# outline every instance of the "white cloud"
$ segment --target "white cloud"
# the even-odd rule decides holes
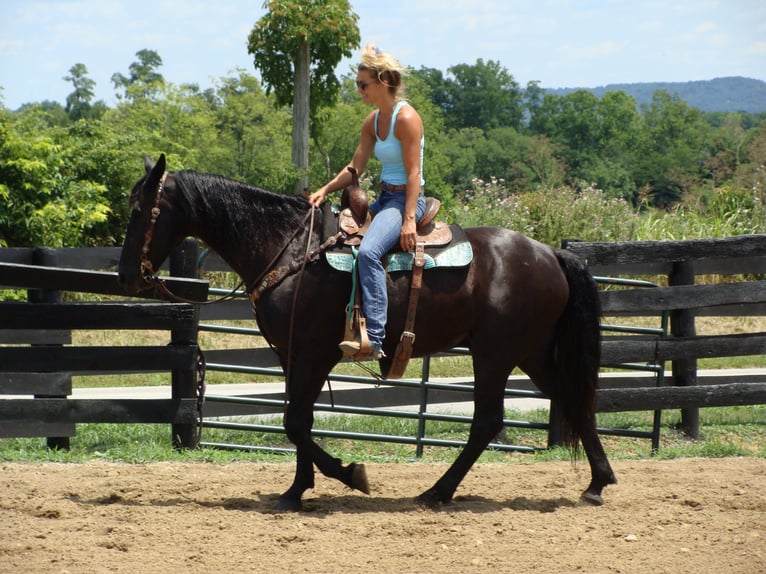
[[[766,41],[756,41],[746,46],[744,51],[749,54],[762,55],[766,56]]]

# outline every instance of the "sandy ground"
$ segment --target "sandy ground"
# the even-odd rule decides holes
[[[100,463],[76,464],[2,464],[0,475],[0,573],[192,572],[197,573],[283,572],[287,573],[408,572],[431,573],[678,573],[752,574],[766,572],[766,459],[729,458],[662,461],[616,461],[613,465],[621,483],[606,488],[604,507],[582,507],[575,505],[590,476],[585,463],[478,464],[468,475],[452,503],[438,510],[425,510],[414,504],[414,497],[433,483],[446,466],[420,463],[367,465],[373,495],[360,495],[318,474],[316,488],[306,493],[304,512],[283,515],[272,511],[276,497],[291,483],[293,464],[240,463],[227,465],[163,463],[142,465]]]

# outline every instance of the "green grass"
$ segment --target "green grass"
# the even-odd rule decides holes
[[[171,447],[170,425],[152,425],[82,424],[77,426],[77,435],[71,439],[72,448],[68,451],[50,451],[42,438],[0,439],[0,462],[82,462],[97,460],[133,463],[145,463],[161,461],[227,463],[239,461],[293,461],[293,453],[227,451],[207,447],[194,450],[177,451]],[[701,437],[696,442],[681,436],[676,429],[680,419],[679,411],[665,411],[663,418],[661,446],[657,458],[748,456],[766,458],[766,405],[701,409]],[[415,445],[356,440],[317,438],[319,442],[333,455],[346,461],[404,462],[415,459]],[[315,428],[403,436],[415,436],[417,421],[371,416],[318,416]],[[283,434],[237,431],[204,428],[202,438],[206,442],[244,444],[275,448],[291,448]],[[648,439],[602,436],[606,451],[612,459],[634,459],[651,457]],[[570,453],[563,449],[551,449],[530,454],[488,451],[481,456],[480,462],[496,462],[570,460]],[[637,412],[633,413],[605,413],[598,416],[599,427],[650,430],[653,413]],[[461,440],[467,438],[467,424],[429,421],[425,430],[429,438]],[[508,428],[501,442],[545,448],[545,431]],[[457,454],[457,449],[449,447],[425,447],[422,460],[428,462],[451,462]],[[508,411],[505,417],[515,420],[547,421],[547,410],[526,412]],[[259,424],[281,426],[281,417],[259,419]]]

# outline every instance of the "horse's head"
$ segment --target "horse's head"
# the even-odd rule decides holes
[[[146,175],[135,184],[129,198],[131,212],[118,268],[118,280],[127,291],[137,292],[151,287],[147,279],[158,269],[169,254],[185,236],[182,211],[174,200],[176,188],[173,178],[166,173],[166,161],[163,153],[155,165],[148,156],[145,160]]]

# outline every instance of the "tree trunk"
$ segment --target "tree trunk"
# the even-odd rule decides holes
[[[309,134],[310,100],[310,60],[309,45],[306,41],[302,41],[298,49],[295,60],[295,75],[293,109],[292,144],[292,160],[299,174],[299,178],[295,190],[295,195],[301,195],[308,190]]]

